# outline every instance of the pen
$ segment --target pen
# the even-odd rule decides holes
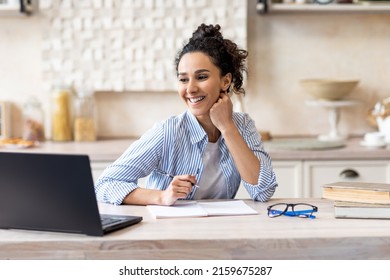
[[[174,178],[174,176],[170,174],[160,170],[156,170],[156,172],[172,179]],[[193,184],[191,185],[197,188],[199,188],[199,186],[195,184]],[[199,173],[199,169],[198,168],[197,174]]]

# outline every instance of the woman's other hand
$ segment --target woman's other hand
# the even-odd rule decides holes
[[[219,98],[213,106],[211,107],[210,112],[210,117],[212,122],[222,134],[227,129],[232,125],[234,125],[232,118],[233,109],[233,105],[231,100],[229,96],[225,93],[221,93]]]

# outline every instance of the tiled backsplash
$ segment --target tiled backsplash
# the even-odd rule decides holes
[[[86,86],[98,91],[156,91],[173,90],[175,85],[174,64],[174,58],[176,53],[200,23],[220,23],[223,27],[224,35],[238,42],[242,47],[246,47],[247,33],[247,16],[246,1],[236,0],[122,0],[40,0],[40,13],[44,15],[43,23],[44,29],[42,46],[43,68],[43,80],[45,87],[49,89],[56,84],[82,86]]]

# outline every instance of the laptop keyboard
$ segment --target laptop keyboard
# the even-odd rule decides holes
[[[104,216],[106,217],[101,217],[101,222],[103,226],[106,226],[114,224],[121,220],[120,218],[115,218]]]

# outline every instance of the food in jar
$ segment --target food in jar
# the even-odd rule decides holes
[[[75,118],[74,127],[74,133],[75,141],[95,141],[96,139],[96,132],[94,119],[86,117],[77,117]]]
[[[52,141],[68,141],[72,140],[71,116],[71,102],[70,98],[71,98],[69,90],[60,90],[55,93],[53,100],[53,108],[52,131]]]
[[[42,123],[32,119],[26,119],[24,125],[24,134],[23,138],[26,140],[37,141],[44,141],[45,137],[44,132],[44,127]]]

